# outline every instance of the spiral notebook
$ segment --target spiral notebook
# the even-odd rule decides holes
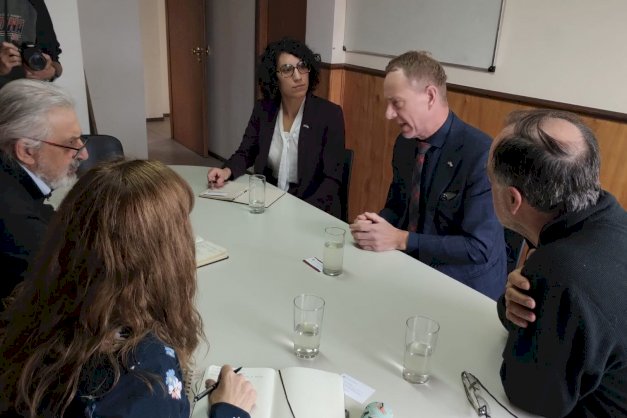
[[[200,197],[218,200],[229,201],[242,204],[248,204],[249,199],[248,194],[248,184],[234,181],[227,181],[222,188],[210,188],[200,193]],[[285,194],[286,192],[270,184],[266,184],[265,197],[265,207],[268,208],[270,206]]]
[[[267,368],[243,368],[239,373],[247,378],[252,384],[257,392],[257,401],[251,412],[251,418],[345,418],[343,382],[340,375],[316,369],[300,367],[289,367],[278,370]],[[209,405],[207,396],[196,403],[193,410],[192,418],[207,418]],[[210,379],[217,380],[220,370],[220,366],[210,366],[205,372],[203,380]]]

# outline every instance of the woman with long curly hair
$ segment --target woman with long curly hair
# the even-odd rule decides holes
[[[32,270],[2,316],[0,335],[0,416],[84,416],[189,417],[189,405],[182,383],[182,369],[190,367],[192,353],[203,336],[201,319],[194,305],[196,282],[194,240],[189,218],[194,199],[191,189],[181,177],[160,162],[135,160],[111,162],[98,166],[84,175],[64,199],[52,222]],[[212,393],[212,417],[236,416],[247,417],[256,397],[250,383],[224,366],[219,389]]]
[[[272,184],[335,216],[340,218],[341,207],[339,192],[342,179],[344,148],[344,123],[342,110],[339,106],[312,94],[319,82],[319,55],[312,52],[304,43],[288,38],[268,44],[258,66],[258,82],[263,98],[256,103],[239,147],[222,168],[209,168],[208,181],[220,188],[227,179],[240,177],[253,164],[256,174],[264,174]]]

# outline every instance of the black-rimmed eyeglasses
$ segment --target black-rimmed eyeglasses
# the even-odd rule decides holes
[[[292,77],[296,68],[300,74],[306,74],[310,72],[310,69],[308,65],[302,61],[299,61],[295,66],[291,64],[285,64],[278,68],[278,72],[281,76],[285,78]]]
[[[75,147],[64,145],[49,141],[35,138],[25,138],[32,140],[44,143],[53,146],[57,147],[72,150],[76,152],[73,156],[74,160],[81,152],[86,146],[88,142],[89,138],[85,135],[81,135],[81,136],[77,138],[81,141],[82,145],[79,147]]]

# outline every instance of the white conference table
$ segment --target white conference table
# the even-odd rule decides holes
[[[520,416],[531,416],[510,405],[504,393],[499,376],[502,351],[507,335],[497,318],[495,302],[401,252],[373,253],[356,248],[345,223],[286,193],[262,214],[250,214],[246,205],[197,197],[191,217],[195,234],[228,249],[230,258],[198,269],[197,307],[202,316],[209,347],[203,344],[195,353],[195,369],[203,369],[212,364],[230,364],[234,366],[282,368],[292,366],[310,367],[338,373],[346,373],[377,390],[362,406],[346,396],[346,407],[353,418],[360,417],[366,403],[380,400],[393,409],[395,418],[414,417],[475,417],[461,382],[460,373],[464,370],[472,372],[499,400]],[[428,316],[438,321],[441,327],[432,362],[431,380],[426,384],[409,384],[401,376],[404,347],[405,319],[416,314]],[[298,359],[292,352],[293,298],[302,292],[322,296],[326,302],[319,356],[312,360]],[[322,259],[324,227],[337,226],[347,229],[347,242],[344,249],[344,273],[337,277],[329,277],[310,268],[301,260],[314,256]],[[196,196],[207,188],[206,167],[171,166],[191,184]],[[485,393],[493,417],[510,416]],[[237,181],[248,181],[245,175]]]

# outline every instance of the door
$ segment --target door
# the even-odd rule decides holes
[[[207,88],[206,64],[210,52],[206,41],[205,2],[201,0],[166,0],[166,24],[168,48],[168,60],[170,85],[171,126],[173,139],[190,149],[203,156],[207,156],[209,143],[206,102]]]
[[[306,20],[307,0],[257,0],[257,14],[256,18],[257,34],[256,50],[258,56],[263,53],[268,43],[279,40],[284,37],[290,37],[305,42],[306,32]]]

